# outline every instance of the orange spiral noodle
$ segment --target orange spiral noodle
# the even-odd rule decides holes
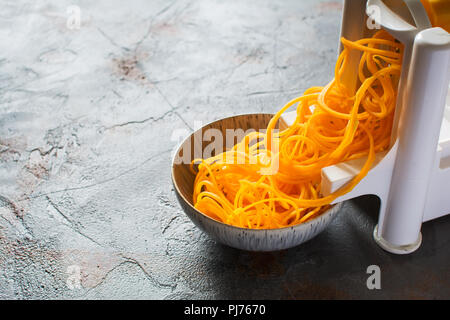
[[[213,219],[235,226],[256,229],[268,229],[285,227],[302,223],[323,213],[334,199],[352,190],[370,170],[376,152],[386,150],[389,146],[403,51],[403,46],[385,31],[379,31],[373,37],[352,42],[341,38],[344,48],[336,63],[334,79],[327,86],[309,88],[303,95],[289,102],[271,119],[265,132],[252,132],[230,150],[210,158],[193,160],[191,167],[198,170],[194,184],[193,200],[196,208]],[[368,157],[361,171],[346,185],[328,196],[321,196],[321,168],[364,156]],[[361,51],[361,57],[358,69],[359,86],[355,92],[346,86],[342,78],[348,64],[350,50]],[[290,107],[297,106],[297,116],[294,123],[283,131],[276,132],[275,127],[282,114]]]

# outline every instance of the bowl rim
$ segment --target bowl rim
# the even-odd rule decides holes
[[[335,204],[331,204],[331,207],[317,217],[313,218],[302,223],[297,224],[278,228],[264,229],[254,229],[236,226],[225,223],[212,218],[194,207],[185,197],[179,189],[177,184],[175,180],[174,169],[175,171],[175,160],[179,152],[182,145],[196,133],[204,128],[209,125],[232,118],[243,116],[254,115],[275,115],[270,113],[249,113],[245,114],[240,114],[228,117],[215,120],[206,124],[200,128],[196,130],[191,133],[184,139],[178,144],[172,157],[171,164],[171,177],[172,183],[177,193],[186,204],[197,214],[213,223],[229,228],[247,232],[278,232],[290,229],[306,227],[325,215],[328,215],[338,210],[342,207],[343,201]]]

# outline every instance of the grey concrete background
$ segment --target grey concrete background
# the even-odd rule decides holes
[[[424,243],[416,253],[408,256],[394,256],[383,251],[374,244],[371,235],[377,219],[378,202],[370,196],[347,202],[341,214],[325,232],[304,245],[285,251],[263,254],[243,252],[217,244],[197,229],[180,210],[170,180],[170,158],[175,145],[174,132],[189,132],[197,119],[206,122],[240,113],[273,112],[311,86],[325,84],[331,79],[337,52],[342,1],[254,0],[51,1],[2,1],[0,21],[0,299],[237,299],[368,298],[413,299],[450,298],[450,288],[450,216],[426,223],[423,228]],[[381,268],[381,290],[367,290],[367,267],[374,263]],[[76,13],[79,8],[81,25],[76,29]]]

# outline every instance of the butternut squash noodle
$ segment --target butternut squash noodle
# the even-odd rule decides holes
[[[352,41],[341,38],[343,49],[336,62],[334,79],[324,87],[312,87],[306,90],[303,95],[289,102],[273,116],[265,132],[252,132],[231,149],[207,159],[195,159],[190,166],[196,175],[193,196],[195,208],[214,219],[233,226],[255,229],[269,229],[286,227],[302,223],[316,217],[329,208],[332,201],[350,191],[366,176],[374,161],[375,153],[389,148],[396,101],[398,81],[401,70],[403,46],[385,31],[378,31],[373,37]],[[362,169],[349,183],[327,196],[321,196],[321,170],[328,166],[364,156],[368,156]],[[357,89],[348,88],[344,80],[344,73],[349,67],[349,53],[355,50],[360,52]],[[275,130],[281,115],[292,106],[296,106],[297,115],[293,124],[281,131]]]

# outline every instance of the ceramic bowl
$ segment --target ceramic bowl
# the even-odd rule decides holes
[[[196,159],[210,142],[202,138],[206,129],[216,129],[222,132],[222,136],[226,137],[226,130],[239,128],[245,131],[249,129],[259,130],[265,129],[273,114],[246,114],[215,121],[194,132],[181,143],[175,153],[172,163],[172,179],[175,191],[179,202],[184,211],[194,224],[217,241],[223,244],[239,249],[251,251],[274,251],[286,249],[297,246],[311,239],[320,233],[331,223],[342,207],[342,203],[336,204],[320,215],[304,223],[292,226],[275,229],[265,229],[261,230],[244,228],[228,225],[213,219],[194,208],[192,196],[195,176],[189,169],[189,161],[182,161],[182,159]],[[282,129],[284,125],[282,123],[278,125]],[[223,147],[227,146],[224,140]]]

